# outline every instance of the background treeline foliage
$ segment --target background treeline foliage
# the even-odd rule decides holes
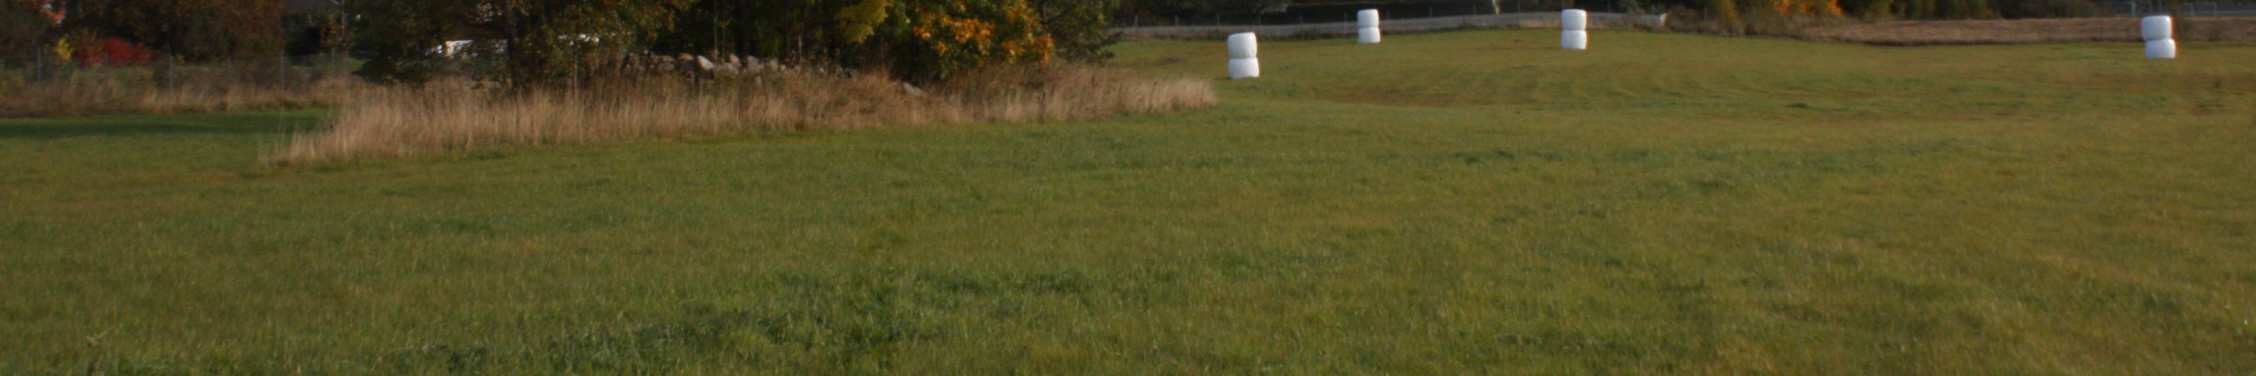
[[[102,40],[192,62],[256,59],[334,51],[350,46],[353,55],[366,61],[362,75],[380,81],[420,81],[440,72],[463,71],[510,83],[570,81],[598,74],[602,65],[632,51],[737,55],[884,72],[915,80],[934,80],[987,64],[1100,59],[1114,36],[1106,31],[1114,17],[1274,11],[1283,0],[344,0],[325,17],[286,16],[283,2],[275,0],[0,0],[0,58],[21,63],[69,39],[83,48]],[[1810,16],[1897,19],[2024,18],[2100,15],[2111,5],[2094,0],[1598,0],[1517,1],[1455,0],[1464,3],[1582,6],[1623,3],[1625,8],[1684,12],[1718,24],[1741,25],[1772,19]],[[469,60],[448,59],[434,52],[448,40],[477,40]],[[51,5],[70,13],[60,27],[42,25],[38,8]],[[2176,0],[2140,0],[2142,9],[2168,9]],[[1419,0],[1374,0],[1361,3],[1405,3]],[[1310,0],[1293,3],[1302,6],[1334,2]]]
[[[1045,62],[1056,58],[1095,59],[1112,39],[1105,31],[1114,3],[1110,0],[360,0],[347,7],[362,20],[354,31],[356,53],[368,60],[362,75],[381,81],[417,81],[447,69],[466,68],[512,83],[569,82],[603,73],[600,68],[627,53],[643,49],[666,54],[747,55],[802,64],[834,65],[881,72],[916,80],[933,80],[987,64]],[[447,40],[476,40],[468,65],[440,56],[435,49]]]
[[[347,11],[359,20],[353,28],[355,54],[367,59],[361,75],[380,82],[420,82],[452,64],[437,50],[448,40],[478,40],[473,55],[487,63],[480,72],[495,80],[512,84],[560,81],[590,75],[589,69],[616,58],[674,25],[675,17],[695,0],[361,0],[348,2]]]
[[[190,62],[265,60],[346,50],[364,62],[361,76],[383,82],[420,82],[441,73],[460,72],[511,84],[574,82],[600,74],[604,66],[631,52],[746,55],[801,64],[828,65],[883,72],[918,80],[933,80],[988,64],[1100,59],[1113,37],[1106,30],[1118,0],[342,0],[313,14],[294,14],[279,0],[0,0],[0,21],[0,44],[11,61],[25,61],[70,39],[84,45],[99,39],[120,41]],[[51,4],[70,10],[69,22],[58,27],[39,22],[38,10]],[[441,47],[458,40],[476,41],[465,55],[441,56]]]
[[[1043,62],[1058,56],[1091,57],[1102,48],[1108,0],[703,0],[684,12],[675,28],[661,35],[652,46],[661,52],[742,54],[806,64],[831,64],[888,71],[911,79],[933,79],[991,62]]]
[[[18,63],[36,59],[41,53],[47,53],[46,39],[50,29],[50,21],[41,14],[33,4],[0,0],[0,63]]]
[[[205,61],[258,58],[277,58],[281,55],[284,37],[282,33],[283,5],[277,0],[69,0],[62,3],[70,10],[64,28],[74,33],[89,33],[131,41],[188,61]]]

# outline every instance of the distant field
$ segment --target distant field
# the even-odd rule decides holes
[[[1478,31],[1394,36],[1378,47],[1333,40],[1263,43],[1264,80],[1217,83],[1221,104],[1207,110],[1091,122],[788,132],[737,138],[480,151],[444,157],[277,169],[258,163],[296,131],[319,126],[323,112],[0,120],[0,339],[0,373],[1003,373],[1527,373],[2236,374],[2256,367],[2256,182],[2256,45],[2185,42],[2177,62],[2145,62],[2136,43],[1894,48],[1628,32],[1596,33],[1592,52],[1557,51],[1555,31]],[[1121,45],[1117,64],[1161,75],[1221,76],[1220,43],[1151,41]]]
[[[2096,18],[1998,20],[1902,21],[1886,22],[1857,22],[1818,26],[1802,31],[1804,37],[1818,40],[1851,42],[1881,45],[1945,45],[1970,44],[2105,42],[2139,42],[2143,40],[2138,27],[2139,19],[2130,17],[2104,17]],[[2256,43],[2256,17],[2176,17],[2173,38],[2180,41]]]

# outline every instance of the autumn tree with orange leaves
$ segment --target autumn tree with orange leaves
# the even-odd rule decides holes
[[[892,41],[897,47],[893,69],[906,69],[911,78],[934,79],[992,63],[1049,63],[1055,52],[1055,41],[1041,30],[1032,8],[1023,0],[991,1],[899,0],[902,11],[895,14],[905,27],[905,35],[895,35]]]

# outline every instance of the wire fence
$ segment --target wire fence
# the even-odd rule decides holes
[[[1176,26],[1243,26],[1320,24],[1355,21],[1355,12],[1367,9],[1378,9],[1387,20],[1506,15],[1520,13],[1553,13],[1571,7],[1558,0],[1500,0],[1493,3],[1469,2],[1390,4],[1317,5],[1283,7],[1273,12],[1255,13],[1234,13],[1151,15],[1128,15],[1116,18],[1116,27],[1125,28]],[[1589,1],[1576,1],[1571,8],[1610,13],[1634,13],[1640,4],[1633,0]]]
[[[1264,36],[1283,37],[1317,37],[1355,34],[1357,23],[1351,20],[1335,22],[1278,24],[1231,25],[1185,25],[1129,27],[1112,29],[1123,36],[1133,38],[1202,38],[1241,32],[1253,32]],[[1449,30],[1467,28],[1547,28],[1559,26],[1560,16],[1557,12],[1519,13],[1443,16],[1424,18],[1394,18],[1384,20],[1385,29],[1391,32],[1411,32]],[[1632,25],[1657,27],[1665,23],[1665,16],[1594,12],[1589,14],[1592,25],[1600,28]]]
[[[2119,1],[2105,3],[2110,16],[2141,16],[2161,14],[2170,14],[2181,17],[2256,17],[2256,3],[2197,2],[2180,4],[2175,12],[2158,7],[2148,2],[2138,1]]]

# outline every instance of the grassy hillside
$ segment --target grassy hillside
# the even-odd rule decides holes
[[[2212,374],[2256,370],[2256,181],[2256,67],[2256,45],[2185,44],[2178,62],[2144,62],[2136,44],[1889,48],[1620,32],[1599,33],[1586,53],[1557,52],[1552,31],[1486,31],[1393,36],[1377,47],[1335,40],[1264,43],[1265,80],[1219,83],[1223,103],[1208,110],[1096,122],[789,133],[734,139],[486,151],[443,158],[277,169],[258,164],[294,130],[318,126],[320,113],[0,120],[0,337],[0,372],[705,372],[1026,371],[1035,373],[1470,372],[2085,373]],[[1119,64],[1164,75],[1221,76],[1220,43],[1139,42],[1119,47]]]

